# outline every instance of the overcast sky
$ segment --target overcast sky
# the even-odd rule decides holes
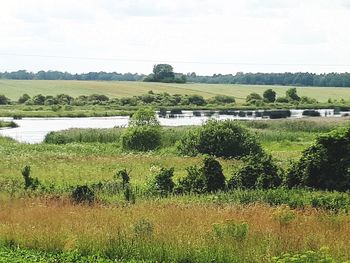
[[[108,71],[150,73],[154,64],[167,62],[173,65],[176,72],[204,74],[247,72],[283,72],[287,71],[336,72],[350,71],[350,0],[116,0],[0,0],[0,71],[24,69],[32,71],[45,70],[58,70],[71,72]]]

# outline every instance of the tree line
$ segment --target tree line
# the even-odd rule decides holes
[[[245,73],[239,72],[234,75],[232,74],[215,74],[211,76],[197,76],[195,72],[187,74],[187,81],[190,82],[200,83],[217,84],[238,84],[261,85],[280,85],[303,86],[337,87],[350,87],[350,73],[332,73],[318,74],[306,72],[290,73],[291,72],[281,73]]]
[[[72,74],[67,72],[55,71],[40,71],[36,73],[23,70],[8,72],[0,72],[0,78],[4,79],[27,80],[78,80],[125,81],[138,81],[161,82],[170,82],[183,83],[190,82],[197,83],[220,84],[238,84],[261,85],[279,85],[302,86],[337,87],[350,87],[350,73],[330,73],[318,74],[306,72],[290,73],[292,72],[280,73],[247,73],[239,72],[235,74],[215,74],[211,76],[202,76],[198,75],[194,72],[185,74],[179,73],[174,73],[171,65],[165,64],[159,64],[154,66],[153,73],[147,75],[136,73],[128,73],[106,72],[103,71],[78,74]]]
[[[90,80],[113,81],[140,81],[144,79],[146,75],[135,73],[136,74],[130,73],[123,73],[125,74],[114,72],[106,72],[102,71],[98,72],[93,72],[78,74],[72,74],[67,72],[55,71],[40,71],[36,73],[25,71],[27,70],[18,70],[20,71],[8,72],[0,72],[0,78],[6,79],[23,80],[86,80],[86,81]]]

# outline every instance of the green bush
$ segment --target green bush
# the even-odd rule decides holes
[[[127,170],[126,169],[122,169],[117,171],[114,177],[115,179],[120,180],[122,181],[122,185],[123,189],[129,184],[130,180],[129,174]]]
[[[121,139],[122,149],[124,150],[147,151],[154,150],[158,148],[161,144],[161,131],[159,127],[149,126],[137,126],[135,127],[130,127],[122,134]]]
[[[72,200],[76,203],[92,203],[95,199],[95,194],[94,192],[89,186],[85,185],[77,186],[76,187],[72,192],[71,195]]]
[[[163,196],[164,196],[172,192],[173,192],[173,190],[175,185],[172,179],[174,175],[174,168],[167,169],[165,168],[160,168],[159,170],[154,177],[150,187],[151,192],[159,194]]]
[[[304,151],[300,160],[290,166],[285,179],[285,184],[290,187],[310,187],[325,190],[333,190],[344,191],[349,190],[350,186],[350,127],[346,128],[339,128],[327,134],[319,136],[314,144]]]
[[[218,157],[223,157],[227,158],[234,157],[242,157],[254,153],[261,152],[261,147],[250,132],[239,124],[238,122],[230,120],[221,121],[215,120],[208,120],[205,124],[198,128],[193,129],[187,132],[185,136],[178,142],[178,150],[183,154],[193,156],[199,153],[212,155]]]
[[[228,187],[232,189],[236,188],[257,189],[266,189],[278,187],[281,183],[281,178],[279,174],[279,169],[273,161],[271,155],[265,154],[257,154],[244,158],[244,163],[228,182]]]
[[[41,184],[40,183],[38,179],[39,178],[32,178],[30,174],[31,170],[30,166],[25,166],[22,171],[22,175],[24,179],[25,187],[26,191],[28,189],[34,190],[38,188],[37,187]]]
[[[220,190],[224,190],[226,185],[225,182],[225,177],[223,173],[221,164],[211,156],[206,156],[203,161],[203,166],[199,168],[195,166],[187,167],[187,176],[179,180],[179,185],[176,192],[198,193],[213,192]]]
[[[186,168],[187,174],[187,176],[179,180],[179,184],[177,187],[176,192],[181,193],[198,193],[196,194],[205,193],[207,190],[206,185],[206,181],[201,168],[200,168],[196,166],[191,166]]]
[[[204,158],[203,165],[203,172],[205,179],[206,184],[206,188],[208,192],[214,192],[220,190],[224,190],[225,186],[225,177],[223,173],[221,164],[214,158],[210,156],[208,156]]]

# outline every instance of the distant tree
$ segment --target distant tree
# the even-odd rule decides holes
[[[0,95],[0,105],[5,105],[9,103],[10,101],[11,100],[4,95]]]
[[[18,100],[18,103],[22,104],[29,100],[30,98],[31,97],[27,94],[23,94]]]
[[[189,103],[194,105],[201,106],[206,105],[206,101],[205,100],[202,96],[198,95],[191,95],[187,97],[189,98],[188,99]]]
[[[271,89],[268,89],[264,91],[263,96],[264,100],[271,103],[274,102],[275,102],[276,98],[276,93],[275,91]]]
[[[154,80],[157,81],[171,80],[175,78],[175,75],[173,71],[173,67],[171,65],[167,64],[157,64],[156,66],[155,64],[153,68]]]
[[[249,94],[246,98],[246,102],[249,103],[253,103],[257,101],[261,101],[263,100],[261,96],[262,95],[260,95],[256,93],[253,93]]]
[[[35,105],[44,105],[46,97],[41,94],[39,94],[33,97],[33,101]]]
[[[129,121],[129,126],[133,127],[134,126],[159,126],[160,124],[157,118],[153,109],[151,108],[141,108],[135,112],[132,116]]]
[[[291,88],[287,90],[286,93],[286,98],[292,101],[300,101],[300,97],[298,96],[296,88]]]

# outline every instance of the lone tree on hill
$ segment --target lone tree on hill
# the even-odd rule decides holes
[[[175,74],[171,65],[167,64],[155,64],[153,68],[153,73],[147,76],[144,80],[145,81],[150,82],[154,82],[179,83],[185,83],[186,81],[186,76],[182,74]]]

